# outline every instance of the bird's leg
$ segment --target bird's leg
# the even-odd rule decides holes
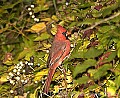
[[[64,76],[65,85],[66,91],[66,95],[68,95],[67,90],[67,84],[66,77],[67,79],[66,75],[66,71],[64,67],[62,66],[60,66],[58,67]],[[66,98],[66,97],[65,96],[65,98]]]

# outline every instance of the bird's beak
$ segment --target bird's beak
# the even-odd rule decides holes
[[[71,32],[69,31],[67,31],[67,36],[71,36]]]

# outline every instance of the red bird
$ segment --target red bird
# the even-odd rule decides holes
[[[67,33],[66,29],[59,25],[57,27],[57,32],[54,38],[51,48],[50,53],[48,58],[48,62],[49,70],[47,78],[45,83],[44,92],[45,93],[47,94],[49,90],[50,84],[52,80],[52,78],[54,74],[57,67],[61,65],[63,60],[66,58],[70,51],[70,42],[67,38]]]

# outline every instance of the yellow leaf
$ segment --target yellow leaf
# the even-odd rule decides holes
[[[43,43],[43,46],[47,49],[51,47],[51,44],[47,43],[49,44]]]
[[[82,46],[81,46],[79,50],[82,50],[86,48],[90,43],[90,41],[85,41]]]
[[[37,98],[34,96],[36,95],[31,93],[30,96],[30,98]]]
[[[2,62],[7,65],[10,65],[14,62],[12,61],[6,60],[8,61]]]
[[[35,76],[34,81],[40,81],[43,76],[48,74],[48,69],[43,69],[42,71],[38,72]]]
[[[13,70],[14,69],[14,65],[12,66],[10,66],[8,70],[9,71]]]
[[[14,98],[20,98],[18,96],[14,96]]]
[[[55,35],[57,31],[57,27],[55,25],[51,30],[51,32],[54,36]]]
[[[91,34],[90,36],[90,40],[93,38],[95,38],[95,34]]]
[[[63,26],[65,22],[66,21],[63,21],[59,22],[59,25]]]
[[[72,76],[67,76],[67,80],[66,81],[67,83],[71,83],[72,81]]]
[[[70,75],[71,73],[71,72],[68,68],[68,72],[67,70],[66,75]]]
[[[57,70],[54,75],[52,80],[59,80],[61,77],[61,71],[59,70]]]
[[[44,5],[46,1],[47,0],[36,0],[36,3],[42,5]]]
[[[60,20],[54,15],[52,17],[53,20],[58,21]]]
[[[72,84],[67,84],[67,88],[73,88]]]
[[[0,84],[1,84],[8,81],[7,78],[8,74],[4,73],[0,78]]]
[[[57,85],[58,86],[54,86],[54,90],[53,93],[58,93],[59,91],[59,86]]]
[[[44,59],[46,62],[48,59],[48,54],[45,54]]]
[[[46,31],[46,26],[44,22],[40,22],[42,23],[38,23],[34,25],[28,30],[26,31],[37,32],[35,33],[44,32]]]
[[[116,93],[116,88],[114,87],[108,87],[107,90],[108,95],[110,96],[114,96]]]

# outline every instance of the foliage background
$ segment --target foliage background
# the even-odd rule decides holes
[[[64,97],[83,98],[92,98],[96,97],[105,98],[119,98],[120,96],[120,47],[120,0],[65,0],[28,0],[1,0],[0,3],[0,59],[0,98],[36,98],[42,94],[42,91],[48,70],[46,64],[53,37],[56,32],[56,25],[59,24],[63,26],[71,32],[71,36],[69,38],[71,42],[71,50],[70,57],[63,62],[63,66],[66,70],[65,78],[63,73],[58,69],[57,69],[52,81],[50,89],[51,94],[46,96],[51,97],[60,98]],[[28,9],[33,4],[36,6],[29,11]],[[31,15],[30,14],[30,12],[34,13]],[[32,15],[36,15],[33,18]],[[68,4],[67,6],[66,1]],[[35,20],[38,19],[38,21]]]

